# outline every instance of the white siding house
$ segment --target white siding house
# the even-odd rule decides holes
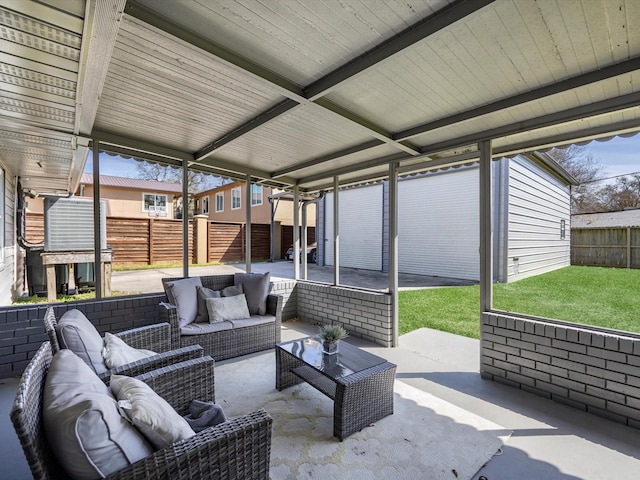
[[[345,267],[378,270],[382,269],[383,206],[383,186],[379,184],[363,188],[348,189],[339,192],[339,230],[340,238],[348,238],[350,241],[340,241],[340,265]],[[325,225],[325,264],[334,265],[334,256],[333,193],[328,193],[324,198],[325,206],[324,211],[329,213]]]
[[[570,178],[553,169],[553,162],[546,154],[536,154],[496,160],[492,166],[493,181],[494,279],[501,282],[512,281],[570,265]],[[398,262],[399,272],[477,281],[479,277],[479,167],[475,164],[466,166],[401,178],[398,183]],[[340,266],[386,271],[388,267],[387,255],[382,252],[388,229],[388,212],[386,208],[388,189],[385,182],[340,190]],[[318,209],[318,224],[324,227],[324,252],[319,241],[319,264],[333,265],[333,195],[327,194],[322,208]]]
[[[431,275],[472,280],[479,279],[479,214],[478,199],[479,193],[478,168],[463,168],[413,179],[405,179],[398,184],[398,205],[399,209],[398,226],[398,267],[400,272],[422,275]]]
[[[509,184],[508,231],[507,278],[499,278],[500,281],[513,281],[550,271],[570,265],[570,195],[568,186],[557,177],[542,169],[540,165],[524,157],[517,157],[509,160]]]

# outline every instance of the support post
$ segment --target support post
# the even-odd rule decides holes
[[[302,215],[302,219],[301,242],[302,246],[301,250],[302,254],[301,261],[302,273],[302,277],[305,281],[307,278],[307,242],[308,244],[307,235],[307,202],[302,202],[302,209],[301,207]]]
[[[388,255],[389,261],[388,279],[389,283],[389,292],[391,296],[391,312],[393,329],[391,342],[393,347],[398,347],[399,329],[398,287],[399,289],[398,272],[398,195],[397,162],[391,162],[389,165],[389,229],[388,233],[389,237],[388,241],[389,249]]]
[[[296,183],[293,188],[293,256],[294,276],[294,280],[300,280],[300,225],[299,194],[299,187]]]
[[[94,230],[94,271],[95,293],[95,299],[101,299],[103,294],[102,285],[103,280],[102,276],[103,272],[101,266],[101,239],[100,194],[100,183],[99,140],[94,138],[92,142],[93,179],[93,208]]]
[[[492,186],[491,164],[492,160],[492,148],[491,141],[485,141],[478,144],[480,155],[479,182],[480,230],[480,314],[492,310],[493,263],[492,204],[491,196]],[[482,339],[482,328],[481,330],[481,341]]]
[[[334,210],[333,214],[334,228],[334,285],[339,285],[339,270],[340,266],[339,257],[339,191],[339,177],[335,175],[333,180],[334,202],[333,206]]]
[[[251,252],[251,204],[252,192],[251,177],[248,173],[246,176],[246,188],[245,201],[246,207],[245,230],[245,269],[246,273],[251,273],[251,265],[252,261]]]
[[[268,199],[270,206],[270,262],[275,262],[275,209],[274,200],[270,195]]]
[[[188,165],[188,161],[183,161],[182,167],[183,167],[182,189],[183,201],[182,229],[183,247],[183,277],[187,278],[189,274],[189,198]]]

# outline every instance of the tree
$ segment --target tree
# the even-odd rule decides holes
[[[603,187],[600,192],[604,211],[612,211],[621,210],[629,208],[640,208],[640,174],[637,173],[632,175],[617,178],[615,184]]]
[[[177,184],[182,184],[183,178],[183,173],[182,168],[175,167],[152,162],[140,161],[136,166],[139,178],[148,180],[152,180]],[[220,186],[231,181],[230,179],[225,179],[201,172],[190,170],[188,172],[188,190],[189,194],[188,211],[188,216],[192,218],[194,210],[194,199],[191,195]],[[182,209],[181,205],[176,207],[176,211],[180,217]]]
[[[599,178],[603,172],[603,167],[585,147],[573,144],[566,148],[555,148],[548,152],[551,157],[574,177],[579,184],[571,188],[571,213],[584,213],[596,211],[600,211],[603,204],[601,193],[601,188],[598,183]]]
[[[182,184],[183,176],[182,169],[175,167],[152,162],[141,161],[136,166],[140,178],[150,180],[172,183]],[[188,190],[190,194],[197,193],[214,188],[228,182],[228,180],[201,172],[189,170],[188,175]]]

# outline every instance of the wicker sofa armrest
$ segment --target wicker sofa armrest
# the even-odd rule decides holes
[[[146,349],[158,352],[165,352],[172,349],[171,334],[170,325],[166,322],[145,326],[124,331],[114,334],[130,346],[139,349]]]
[[[136,376],[181,362],[202,357],[204,351],[202,347],[198,345],[193,345],[165,352],[149,357],[118,367],[111,369],[99,375],[100,379],[108,384],[111,374],[131,376]]]
[[[189,407],[193,399],[215,402],[214,361],[209,355],[198,358],[185,361],[142,374],[136,377],[151,387],[154,391],[168,402],[179,414],[184,416],[189,413]]]
[[[270,453],[272,429],[272,419],[263,409],[237,418],[202,431],[190,438],[174,444],[151,455],[108,477],[113,480],[134,479],[199,479],[244,479],[267,480],[269,476]]]
[[[275,317],[276,341],[275,339],[276,344],[281,342],[281,333],[282,313],[284,298],[282,295],[274,294],[269,294],[267,298],[267,306],[266,310],[267,314],[274,315]]]
[[[172,348],[175,349],[180,347],[180,328],[178,316],[177,307],[167,302],[159,302],[159,318],[160,322],[167,323],[170,325],[171,339]]]

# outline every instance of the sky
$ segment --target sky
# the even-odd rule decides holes
[[[102,152],[100,154],[100,171],[101,175],[117,176],[131,178],[136,178],[138,174],[136,167],[137,162],[133,159],[110,155]],[[86,163],[84,173],[93,173],[93,158],[90,152]]]
[[[602,166],[602,174],[606,177],[640,172],[640,133],[630,137],[616,137],[607,141],[593,141],[585,147]],[[100,174],[133,178],[137,177],[136,162],[135,160],[109,155],[105,153],[100,153]],[[93,162],[90,154],[86,164],[85,173],[92,173]]]
[[[594,141],[587,145],[587,147],[593,156],[603,167],[603,173],[607,176],[612,176],[640,172],[640,133],[630,137],[616,137],[608,141]]]

